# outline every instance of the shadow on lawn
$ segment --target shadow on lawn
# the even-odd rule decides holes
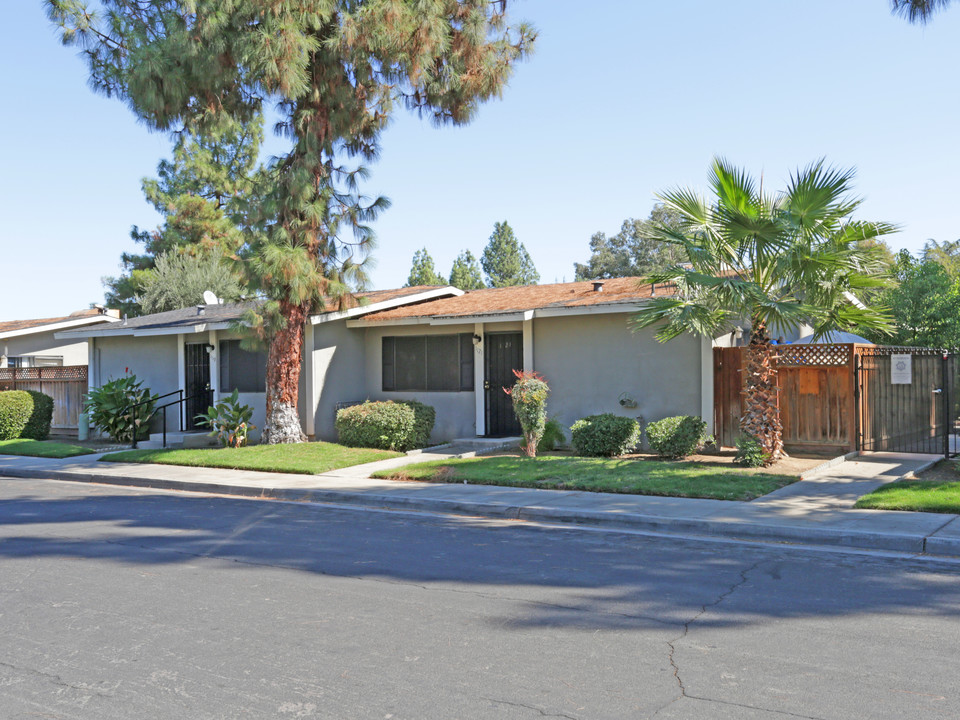
[[[378,579],[423,585],[436,582],[461,592],[481,592],[513,601],[513,610],[495,622],[517,627],[554,626],[633,630],[683,624],[706,606],[710,611],[698,619],[698,625],[737,626],[779,618],[886,612],[930,613],[953,617],[960,615],[960,574],[949,566],[930,567],[909,561],[848,555],[830,555],[729,544],[708,544],[610,533],[596,534],[575,529],[546,529],[506,522],[496,525],[474,520],[328,508],[212,497],[157,494],[100,487],[73,488],[62,484],[5,480],[0,487],[0,559],[62,557],[148,565],[194,563],[199,556],[232,562],[218,567],[241,573],[263,565],[334,576]]]

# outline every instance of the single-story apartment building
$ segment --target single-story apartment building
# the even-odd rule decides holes
[[[734,343],[730,333],[716,340],[687,335],[666,343],[657,342],[652,329],[633,330],[630,316],[649,299],[675,293],[673,286],[653,286],[635,278],[461,291],[452,287],[425,286],[360,293],[360,302],[345,310],[313,314],[305,334],[299,405],[304,431],[311,438],[334,440],[336,409],[365,400],[416,399],[433,406],[438,411],[433,441],[465,437],[514,435],[519,432],[505,388],[513,384],[513,370],[534,370],[544,376],[552,389],[547,412],[567,427],[583,416],[608,412],[636,418],[643,423],[678,414],[698,415],[713,424],[713,346]],[[196,427],[193,418],[211,402],[238,390],[243,401],[254,407],[254,423],[262,429],[265,413],[265,353],[241,347],[243,304],[199,306],[126,320],[106,326],[62,331],[57,337],[90,341],[90,385],[94,387],[128,372],[136,373],[155,394],[183,390],[186,396],[201,395],[186,408],[187,428]],[[168,417],[168,430],[177,429],[176,413]]]

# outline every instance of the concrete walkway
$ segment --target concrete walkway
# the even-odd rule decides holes
[[[751,502],[744,502],[452,484],[389,481],[369,478],[370,472],[428,459],[442,459],[459,455],[466,448],[446,447],[411,456],[346,468],[317,476],[142,464],[99,463],[99,454],[61,460],[0,455],[0,476],[64,480],[253,497],[447,513],[476,516],[625,528],[644,531],[792,543],[832,545],[852,548],[960,556],[960,522],[957,515],[852,509],[857,498],[881,485],[914,473],[940,459],[933,455],[873,453],[808,473],[802,480]]]

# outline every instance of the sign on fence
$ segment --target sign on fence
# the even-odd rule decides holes
[[[898,384],[904,384],[908,385],[912,384],[912,354],[891,354],[891,383],[895,385]]]

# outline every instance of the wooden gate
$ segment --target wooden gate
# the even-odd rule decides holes
[[[52,397],[54,402],[54,409],[51,430],[77,430],[78,420],[87,390],[87,365],[75,366],[11,368],[0,368],[0,390],[33,390],[42,392]]]
[[[856,448],[856,417],[855,360],[856,346],[852,344],[830,345],[779,345],[778,370],[779,402],[784,444],[787,448],[849,452]],[[724,446],[733,446],[739,434],[745,353],[746,348],[714,348],[714,382],[715,432],[718,442]]]

